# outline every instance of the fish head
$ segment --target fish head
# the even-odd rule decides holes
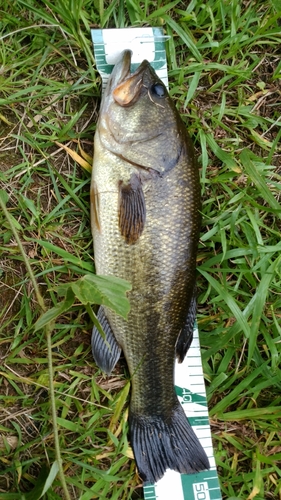
[[[148,61],[144,60],[134,73],[130,71],[132,52],[126,49],[122,54],[114,68],[110,78],[103,99],[100,114],[103,146],[124,160],[136,166],[151,170],[156,170],[159,174],[163,174],[175,166],[178,161],[182,151],[184,143],[183,137],[186,133],[184,126],[164,84],[157,75]]]

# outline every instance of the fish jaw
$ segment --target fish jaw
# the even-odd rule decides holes
[[[114,67],[114,68],[110,76],[103,96],[100,113],[102,114],[104,106],[108,104],[108,100],[112,101],[112,90],[122,82],[129,76],[131,75],[130,71],[132,52],[128,50],[123,51]]]

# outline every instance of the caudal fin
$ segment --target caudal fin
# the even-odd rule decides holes
[[[131,413],[129,418],[130,434],[132,446],[139,473],[144,482],[153,483],[160,479],[167,468],[183,473],[192,474],[205,469],[209,469],[210,465],[206,454],[192,428],[188,422],[182,408],[179,403],[175,408],[171,418],[165,419],[160,416],[150,416],[138,415]]]

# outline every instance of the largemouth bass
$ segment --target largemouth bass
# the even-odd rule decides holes
[[[179,115],[165,87],[148,62],[144,61],[134,73],[130,73],[131,51],[125,51],[113,70],[103,97],[94,142],[94,159],[91,189],[91,213],[95,260],[97,274],[118,276],[130,282],[132,286],[129,296],[131,307],[127,322],[106,307],[99,308],[98,317],[104,330],[106,342],[94,326],[92,337],[92,352],[97,365],[108,374],[112,371],[123,349],[128,366],[132,383],[129,417],[130,438],[140,476],[146,482],[156,482],[168,468],[184,473],[193,473],[210,467],[208,459],[199,441],[188,422],[174,391],[174,372],[175,356],[182,362],[191,342],[196,309],[195,284],[196,255],[200,225],[200,195],[199,176],[192,145]]]

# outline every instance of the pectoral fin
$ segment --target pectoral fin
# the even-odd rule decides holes
[[[100,323],[105,334],[105,338],[102,337],[100,333],[95,326],[93,327],[91,343],[92,345],[92,352],[94,359],[96,363],[102,370],[108,374],[110,374],[114,368],[116,364],[119,359],[121,352],[121,348],[117,342],[114,335],[112,331],[109,323],[105,315],[103,307],[100,307],[98,312],[97,317]]]
[[[146,211],[144,195],[141,183],[141,181],[138,176],[134,174],[127,185],[121,182],[119,188],[119,227],[121,234],[125,239],[128,244],[134,244],[140,237],[143,231],[145,223]]]

